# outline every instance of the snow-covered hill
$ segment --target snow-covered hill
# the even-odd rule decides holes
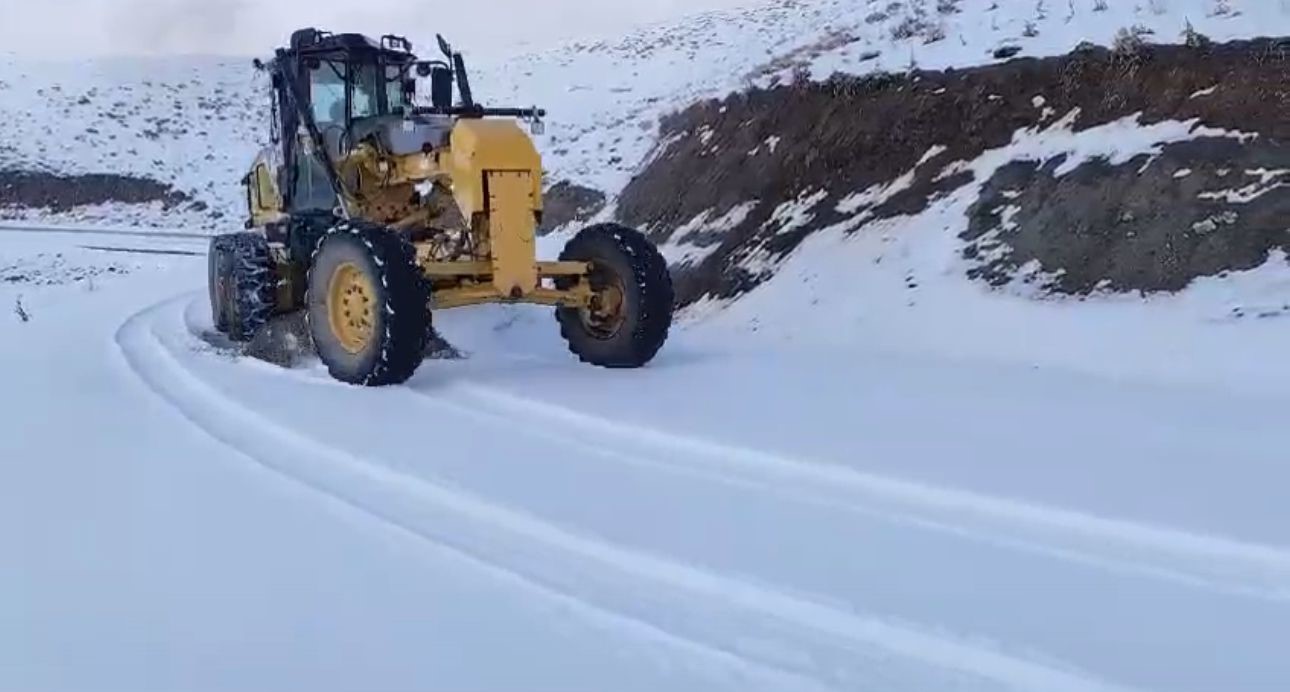
[[[539,142],[552,180],[568,180],[617,194],[656,145],[660,119],[696,100],[786,79],[803,70],[816,79],[838,72],[851,74],[985,64],[999,61],[996,50],[1012,46],[1019,55],[1053,55],[1067,52],[1084,40],[1109,46],[1121,29],[1135,30],[1155,41],[1178,41],[1188,22],[1215,40],[1276,33],[1290,18],[1281,0],[1094,0],[1003,2],[992,0],[775,0],[740,10],[715,11],[646,27],[621,38],[569,44],[557,49],[476,64],[475,83],[479,97],[491,103],[540,104],[552,111],[547,133]],[[0,144],[0,168],[31,167],[67,173],[111,172],[145,176],[173,184],[205,205],[168,211],[114,208],[77,210],[60,220],[226,229],[241,212],[242,198],[238,181],[262,140],[268,100],[248,58],[172,58],[42,61],[0,56],[0,118],[7,126]],[[433,47],[433,36],[412,36],[424,53]],[[46,214],[9,210],[7,214],[39,219]]]
[[[268,101],[258,97],[255,73],[248,60],[183,58],[171,59],[103,59],[91,61],[36,61],[0,57],[0,118],[5,124],[4,138],[0,140],[0,169],[36,170],[62,174],[112,173],[140,176],[175,186],[202,204],[163,210],[160,204],[148,206],[98,205],[52,215],[37,209],[0,211],[4,216],[73,222],[217,229],[240,226],[240,179],[258,149]]]

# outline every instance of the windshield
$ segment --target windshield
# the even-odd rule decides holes
[[[403,114],[409,105],[408,96],[403,90],[404,70],[396,66],[386,66],[386,89],[389,112],[395,114]]]
[[[356,119],[386,114],[402,114],[407,106],[407,100],[402,87],[402,70],[396,66],[384,66],[368,63],[355,63],[351,64],[353,87],[353,108],[352,117]],[[379,101],[384,90],[384,105]]]
[[[404,67],[370,62],[350,62],[349,67],[349,80],[351,88],[350,118],[357,119],[389,114],[403,115],[410,105],[409,96],[403,89]],[[310,72],[313,116],[320,127],[345,124],[346,90],[344,62],[324,61]]]
[[[345,123],[344,111],[345,103],[345,86],[341,65],[333,62],[324,62],[311,72],[311,84],[313,116],[321,129],[329,125]]]

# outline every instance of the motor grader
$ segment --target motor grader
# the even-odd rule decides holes
[[[595,224],[574,235],[556,261],[537,261],[534,237],[543,212],[543,170],[540,156],[522,123],[539,132],[546,112],[537,108],[490,108],[474,101],[463,55],[438,36],[441,59],[419,61],[406,38],[387,34],[378,41],[363,36],[301,29],[269,60],[255,63],[271,82],[270,142],[243,180],[249,215],[245,231],[213,237],[209,255],[209,290],[214,327],[238,341],[248,341],[277,314],[304,311],[315,351],[335,379],[358,385],[381,386],[405,382],[424,359],[434,310],[489,303],[520,303],[553,306],[563,339],[583,362],[614,368],[640,367],[652,359],[666,340],[672,320],[673,290],[664,258],[640,232],[614,224]],[[418,86],[429,82],[429,99],[419,96]]]

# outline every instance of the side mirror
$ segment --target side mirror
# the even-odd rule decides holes
[[[451,69],[441,66],[434,66],[431,71],[431,97],[432,105],[437,108],[450,108],[453,104],[453,73]]]
[[[451,46],[441,34],[436,34],[436,37],[440,51],[451,60],[453,55],[453,52]]]

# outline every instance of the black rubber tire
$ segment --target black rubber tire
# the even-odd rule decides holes
[[[212,240],[209,261],[213,322],[218,330],[225,332],[232,340],[241,342],[250,341],[272,316],[276,298],[276,278],[266,238],[258,233],[245,232],[218,236]]]
[[[222,235],[212,237],[208,249],[208,286],[212,323],[216,331],[222,333],[227,332],[228,324],[226,301],[227,294],[224,282],[231,272],[231,258],[227,236]]]
[[[378,224],[351,220],[341,222],[321,238],[313,255],[307,283],[306,312],[309,327],[318,355],[335,379],[351,384],[373,387],[401,384],[412,376],[424,359],[430,324],[430,287],[416,262],[416,249],[400,235]],[[327,293],[332,273],[344,263],[353,263],[371,277],[376,301],[374,332],[376,337],[359,353],[349,353],[332,331],[328,318]]]
[[[557,308],[556,317],[571,352],[584,362],[606,368],[637,368],[651,362],[666,341],[673,319],[674,290],[666,262],[655,246],[641,232],[616,224],[600,224],[583,229],[568,243],[559,258],[563,261],[583,261],[593,263],[593,283],[599,280],[598,273],[612,273],[621,279],[624,290],[624,321],[612,335],[598,334],[588,329],[577,308]],[[569,280],[560,280],[557,285],[567,288]]]

